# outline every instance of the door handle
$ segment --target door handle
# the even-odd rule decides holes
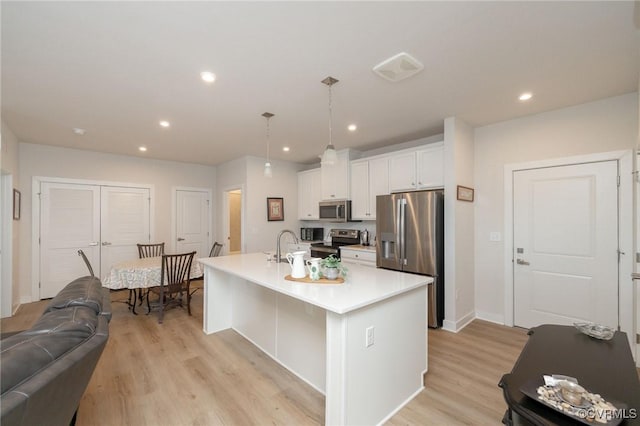
[[[113,243],[107,242],[102,242],[102,245],[105,246],[111,245]]]
[[[92,242],[87,245],[91,246],[98,246],[98,242]]]
[[[183,241],[186,239],[182,238],[177,238],[177,241]]]
[[[522,259],[517,259],[517,264],[522,265],[530,265],[530,262],[526,261]]]

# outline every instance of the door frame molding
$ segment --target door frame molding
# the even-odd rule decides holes
[[[620,184],[618,192],[618,234],[619,250],[627,254],[620,257],[618,276],[618,310],[620,330],[626,332],[631,345],[635,348],[635,339],[631,340],[631,336],[635,336],[635,327],[633,323],[633,283],[630,279],[632,268],[633,241],[632,237],[633,223],[632,214],[628,213],[633,211],[633,184],[632,179],[633,161],[632,150],[621,150],[608,152],[557,158],[530,162],[506,164],[504,169],[504,299],[505,325],[514,326],[514,306],[513,247],[513,172],[541,168],[572,165],[617,160],[620,179]]]
[[[108,181],[85,179],[76,179],[52,177],[40,176],[32,176],[31,201],[31,291],[30,300],[21,303],[26,303],[40,300],[40,290],[39,286],[40,278],[40,213],[40,204],[39,199],[41,183],[55,183],[120,187],[149,189],[150,199],[150,215],[149,222],[151,238],[155,238],[155,185],[151,184],[146,184]],[[23,206],[23,211],[27,210]]]
[[[212,195],[213,191],[209,188],[188,187],[180,186],[172,186],[171,190],[171,245],[170,246],[172,251],[176,253],[177,239],[176,229],[177,225],[177,191],[206,192],[209,199],[209,210],[208,214],[209,230],[207,241],[209,251],[213,244],[213,238],[214,230],[213,217],[214,201]]]
[[[1,270],[0,281],[2,284],[0,290],[0,298],[1,302],[0,309],[0,318],[11,317],[14,313],[13,308],[13,202],[13,175],[2,172],[0,183],[2,186],[0,193],[2,196],[0,216],[0,225],[1,229],[0,246],[1,251],[0,270]]]

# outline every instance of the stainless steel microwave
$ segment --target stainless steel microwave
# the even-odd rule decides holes
[[[321,201],[319,204],[319,218],[321,221],[334,222],[346,222],[351,221],[351,200],[333,200],[331,201]]]

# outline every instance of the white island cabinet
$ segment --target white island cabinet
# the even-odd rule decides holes
[[[268,262],[264,254],[256,253],[198,259],[205,267],[204,308],[204,332],[208,334],[232,328],[245,337],[271,357],[325,395],[325,424],[330,425],[369,425],[380,424],[389,418],[423,389],[423,376],[427,369],[427,317],[426,286],[433,278],[351,264],[344,284],[309,284],[284,280],[290,272],[289,264]]]

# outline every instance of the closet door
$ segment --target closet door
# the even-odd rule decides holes
[[[82,249],[91,263],[95,273],[99,275],[100,269],[100,186],[75,184],[55,183],[46,183],[41,184],[40,263],[40,299],[53,297],[68,283],[76,277],[90,275],[84,263],[77,253],[78,249]]]
[[[100,277],[104,278],[109,272],[112,265],[122,261],[138,258],[137,243],[150,243],[150,192],[148,188],[135,188],[102,186],[101,191],[101,250]]]

